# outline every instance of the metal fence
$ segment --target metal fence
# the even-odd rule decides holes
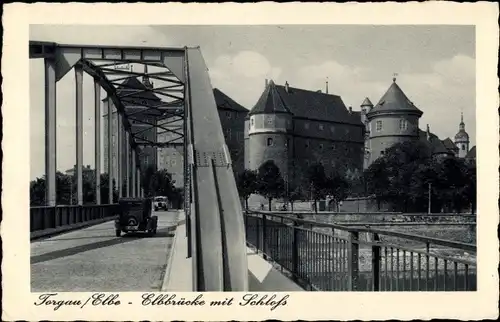
[[[88,222],[94,220],[107,218],[115,215],[117,208],[117,204],[110,204],[106,205],[86,205],[80,206],[76,205],[60,206],[46,206],[30,207],[30,232],[38,231],[66,226],[74,224]]]
[[[299,284],[309,290],[326,291],[476,291],[476,280],[475,245],[391,231],[386,231],[370,228],[349,227],[333,224],[313,222],[269,213],[248,211],[245,216],[247,243],[263,254],[264,258],[269,259],[276,263],[282,271]]]

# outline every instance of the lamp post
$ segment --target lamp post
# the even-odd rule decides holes
[[[428,214],[431,214],[431,188],[432,184],[430,183],[428,183]]]

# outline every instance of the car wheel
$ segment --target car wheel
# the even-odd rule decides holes
[[[115,233],[116,237],[120,237],[121,235],[121,230],[116,230]]]

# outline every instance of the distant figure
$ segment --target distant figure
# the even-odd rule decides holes
[[[285,204],[283,204],[281,211],[287,211],[287,205]]]
[[[260,206],[261,211],[265,210],[264,209],[264,205],[262,202]]]

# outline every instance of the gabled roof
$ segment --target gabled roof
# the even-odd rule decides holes
[[[126,103],[127,100],[139,99],[140,100],[144,99],[147,100],[159,101],[160,98],[150,91],[144,91],[146,88],[144,84],[137,79],[137,77],[130,77],[123,82],[117,86],[116,94],[120,97],[120,94],[126,95],[124,94],[132,94],[125,97],[124,99]],[[108,98],[106,97],[104,101]],[[141,91],[143,92],[137,92]]]
[[[467,153],[465,158],[470,159],[476,159],[476,146],[474,146],[467,152],[469,153]]]
[[[215,89],[213,91],[217,107],[223,109],[234,110],[232,111],[243,112],[248,113],[249,111],[241,105],[239,104],[217,88],[213,88]]]
[[[290,113],[290,111],[285,105],[278,91],[277,87],[272,80],[271,80],[255,105],[252,109],[249,114],[252,115],[252,114],[267,113],[271,114],[278,113]]]
[[[339,122],[358,125],[362,126],[360,112],[355,112],[349,113],[340,96],[296,88],[288,86],[288,91],[286,86],[277,85],[271,80],[255,106],[249,114],[264,113],[290,113],[297,117],[327,121]]]
[[[452,153],[449,149],[445,147],[444,143],[434,134],[430,132],[429,141],[427,138],[427,132],[419,129],[419,136],[421,141],[428,145],[433,155],[436,154],[452,154]]]
[[[452,140],[449,137],[442,141],[442,142],[445,147],[450,150],[454,150],[458,149],[457,147]]]
[[[375,106],[371,110],[367,115],[373,114],[379,112],[412,112],[422,116],[423,112],[416,107],[408,98],[394,80],[390,87]]]

